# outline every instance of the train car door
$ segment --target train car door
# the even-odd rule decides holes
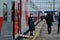
[[[16,35],[21,33],[21,8],[20,3],[17,3],[18,4],[18,9],[16,11],[16,4],[15,6],[16,3],[14,2],[12,2],[12,14],[13,26],[13,38],[14,40]]]
[[[15,34],[18,34],[18,13],[16,13],[15,4],[15,2],[12,2],[12,14],[13,26],[13,39],[15,39]]]

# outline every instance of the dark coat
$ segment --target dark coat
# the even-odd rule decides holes
[[[60,26],[60,16],[58,16],[58,26]]]
[[[52,16],[53,15],[50,14],[46,15],[45,19],[48,27],[51,27],[53,20]]]
[[[58,16],[58,22],[60,22],[60,16]]]
[[[52,23],[53,19],[51,14],[47,15],[46,14],[45,21],[46,19],[46,23]]]
[[[33,17],[29,17],[28,21],[29,27],[30,32],[31,31],[35,30],[35,25],[34,24]]]

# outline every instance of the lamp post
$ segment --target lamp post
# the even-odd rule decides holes
[[[53,0],[53,11],[55,11],[55,0]]]

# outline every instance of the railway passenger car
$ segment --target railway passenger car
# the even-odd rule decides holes
[[[37,6],[34,4],[34,2],[32,2],[31,0],[2,0],[0,1],[0,33],[3,30],[3,31],[8,31],[7,33],[11,33],[11,36],[13,34],[14,36],[20,33],[20,34],[25,34],[29,30],[28,19],[29,18],[31,12],[36,19],[36,22],[38,20],[38,11],[37,11],[38,9]],[[3,32],[3,33],[6,33],[6,32]],[[5,26],[3,26],[5,24]],[[5,29],[2,29],[5,28]],[[11,26],[11,25],[13,25]],[[9,32],[9,31],[11,31]],[[9,24],[9,25],[8,24]]]

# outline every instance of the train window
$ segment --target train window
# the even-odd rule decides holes
[[[7,4],[5,3],[3,3],[3,16],[5,21],[7,21]]]

